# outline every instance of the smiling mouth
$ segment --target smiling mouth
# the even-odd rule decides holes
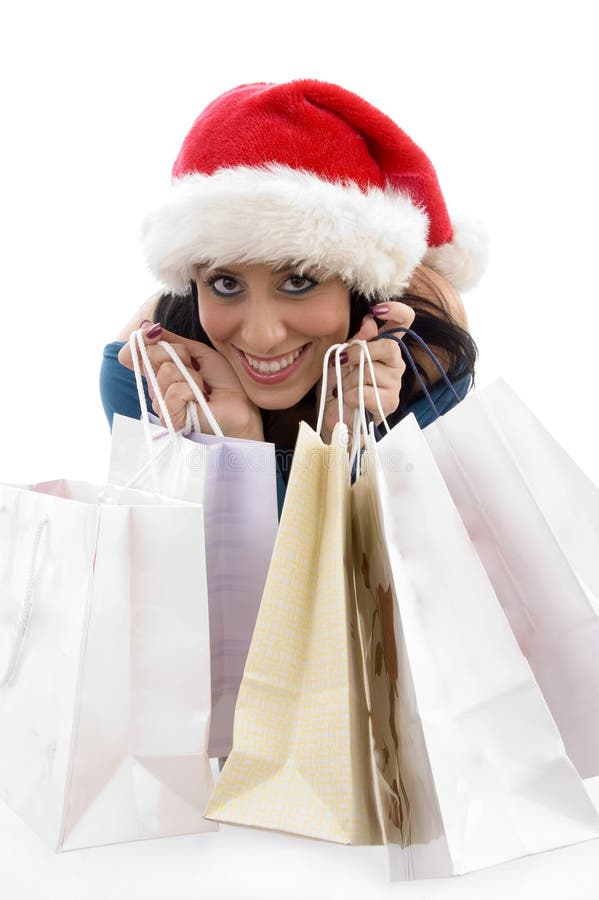
[[[287,354],[267,359],[253,356],[235,347],[238,356],[246,373],[254,380],[260,383],[269,384],[279,383],[292,375],[301,365],[305,356],[305,351],[311,344],[307,344]]]

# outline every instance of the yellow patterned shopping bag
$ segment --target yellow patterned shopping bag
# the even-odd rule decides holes
[[[205,814],[208,819],[278,830],[344,843],[378,844],[383,839],[377,802],[370,733],[350,552],[349,473],[346,426],[338,423],[329,446],[305,423],[301,424],[276,544],[236,706],[232,751],[218,781]]]

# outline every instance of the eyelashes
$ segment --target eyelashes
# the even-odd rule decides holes
[[[221,297],[234,297],[241,293],[244,289],[239,284],[236,279],[230,276],[222,275],[213,275],[202,282],[216,294]],[[234,287],[227,289],[224,285],[227,282]],[[219,282],[224,282],[221,288],[217,287]]]
[[[245,288],[234,276],[220,273],[216,273],[202,280],[203,284],[219,297],[224,298],[231,298],[239,296],[244,292]],[[297,296],[305,294],[313,289],[318,283],[315,279],[297,273],[293,273],[285,278],[278,289],[288,294]]]
[[[294,280],[304,282],[304,286],[299,288],[296,287],[290,291],[291,293],[304,294],[318,284],[315,280],[304,275],[295,274],[288,276],[284,283],[291,282]]]

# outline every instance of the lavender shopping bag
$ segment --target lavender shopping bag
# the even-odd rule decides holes
[[[165,429],[147,412],[136,353],[138,345],[149,377],[153,376],[143,341],[135,342],[132,335],[133,360],[138,366],[138,385],[142,414],[141,421],[114,415],[111,455],[108,480],[113,483],[160,491],[163,495],[202,503],[204,510],[211,650],[212,706],[209,750],[210,756],[226,756],[231,749],[234,708],[269,566],[278,525],[274,444],[224,437],[194,382],[189,381],[216,434],[175,432],[171,425]],[[156,382],[154,388],[166,422],[171,422]],[[178,363],[184,369],[173,348],[165,342],[160,342]]]

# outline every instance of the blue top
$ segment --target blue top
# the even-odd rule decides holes
[[[115,412],[125,416],[137,419],[141,418],[141,409],[138,396],[134,372],[119,363],[117,355],[125,343],[116,341],[105,345],[100,373],[100,392],[103,406],[110,427]],[[431,397],[441,415],[448,411],[458,402],[445,383],[440,382],[430,389]],[[423,395],[408,407],[408,412],[414,413],[421,428],[431,423],[437,417],[426,399]],[[277,489],[280,515],[286,488],[286,483],[279,465],[279,458],[277,455]],[[466,375],[453,383],[454,388],[461,400],[465,397],[471,385],[471,375]],[[152,409],[152,402],[147,390],[146,379],[142,378],[148,407]]]

